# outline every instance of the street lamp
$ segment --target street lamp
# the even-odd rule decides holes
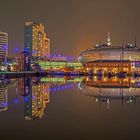
[[[16,57],[15,55],[16,61],[16,67],[17,69],[18,61],[18,57],[17,57],[19,50],[18,48],[14,48],[14,50]]]
[[[17,48],[14,49],[16,56],[17,59],[17,53],[18,55],[19,49]]]

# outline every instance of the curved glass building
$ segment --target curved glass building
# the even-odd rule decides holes
[[[140,61],[140,48],[138,48],[134,46],[130,46],[126,45],[122,47],[120,46],[112,46],[108,47],[107,45],[102,45],[100,46],[86,50],[80,53],[79,57],[79,61],[84,65],[85,65],[89,62],[93,62],[97,60],[123,60],[121,59],[125,60],[136,61]]]
[[[89,69],[95,70],[96,71],[100,70],[114,72],[119,72],[122,70],[119,68],[123,68],[123,71],[129,72],[133,70],[135,70],[140,67],[140,48],[137,47],[135,42],[135,45],[131,44],[124,45],[120,46],[112,46],[110,36],[109,36],[106,44],[98,45],[98,44],[93,48],[85,50],[80,53],[79,58],[78,58],[82,65]]]

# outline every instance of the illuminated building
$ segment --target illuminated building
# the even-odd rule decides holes
[[[6,111],[8,106],[8,101],[7,88],[5,84],[6,83],[0,82],[0,111]]]
[[[49,104],[50,98],[49,100],[50,94],[49,89],[49,85],[44,83],[36,83],[34,79],[33,81],[31,78],[25,78],[24,81],[24,103],[25,115],[25,119],[28,120],[34,120],[43,118],[47,104],[48,102]]]
[[[46,70],[51,68],[53,70],[60,70],[66,67],[72,67],[76,70],[80,70],[84,67],[80,64],[82,63],[77,62],[73,62],[61,61],[49,61],[43,62],[45,61],[40,61],[39,64],[41,67],[41,68]]]
[[[30,54],[34,57],[49,57],[50,55],[50,40],[47,36],[45,32],[45,28],[43,24],[42,23],[30,22],[26,22],[25,27],[25,31],[24,48],[29,51]]]
[[[135,45],[128,43],[130,44],[119,46],[112,46],[111,40],[110,37],[110,33],[109,36],[107,40],[107,42],[108,43],[100,45],[98,43],[94,48],[88,49],[80,53],[79,58],[78,58],[82,65],[88,69],[86,70],[92,70],[96,73],[99,69],[100,70],[104,72],[118,72],[123,71],[127,72],[136,71],[140,71],[140,48],[137,47],[135,42]]]
[[[18,70],[21,71],[30,71],[31,69],[31,63],[30,65],[31,61],[30,63],[30,57],[28,52],[24,51],[20,53],[19,52],[18,61]]]
[[[1,32],[0,30],[0,59],[2,60],[6,59],[6,58],[8,54],[8,34],[4,32]]]

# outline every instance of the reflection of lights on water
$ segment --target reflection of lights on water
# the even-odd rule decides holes
[[[52,87],[48,90],[51,92],[52,90],[54,92],[61,91],[73,88],[74,86],[77,87],[79,83],[74,83],[76,84],[70,84],[59,86],[61,85]]]
[[[53,91],[55,92],[56,90],[54,87]]]
[[[45,95],[46,93],[47,92],[53,92],[62,91],[73,88],[78,86],[79,83],[73,83],[73,84],[59,85],[58,85],[51,87],[47,90],[46,87],[43,91]],[[23,99],[25,103],[29,102],[29,94],[28,96],[24,96]],[[20,99],[16,98],[14,100],[14,104],[18,104],[19,100]],[[28,86],[26,87],[25,88],[25,89],[26,94],[29,89]],[[32,99],[34,100],[37,98],[34,96],[32,96]]]
[[[49,88],[49,92],[51,92],[51,88]]]
[[[29,100],[29,99],[26,95],[24,98],[24,102],[28,102]]]
[[[3,107],[7,107],[8,106],[7,102],[3,102],[2,105]]]
[[[14,104],[18,104],[19,100],[18,102],[18,98],[15,98],[14,100]]]
[[[58,87],[58,92],[60,89],[60,87]]]
[[[33,100],[36,99],[36,96],[33,96],[32,98]]]
[[[97,103],[99,101],[97,97],[96,100]]]

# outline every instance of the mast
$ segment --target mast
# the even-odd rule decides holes
[[[121,66],[122,64],[121,68],[121,72],[123,72],[123,66],[124,54],[124,44],[122,45],[121,56]]]
[[[136,36],[135,37],[135,47],[137,47],[137,43]]]
[[[111,46],[112,42],[111,44],[111,36],[110,32],[108,32],[107,43],[108,47]]]

